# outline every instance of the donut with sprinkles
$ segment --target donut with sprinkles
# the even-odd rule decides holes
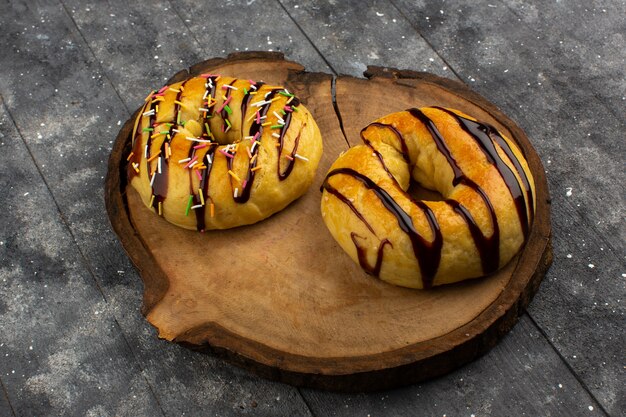
[[[200,231],[229,228],[256,223],[283,209],[306,192],[313,180],[322,152],[321,134],[311,114],[295,95],[285,88],[251,80],[240,79],[212,74],[203,74],[150,92],[136,118],[132,135],[132,148],[127,158],[127,175],[129,183],[139,194],[145,205],[167,221],[181,227]]]

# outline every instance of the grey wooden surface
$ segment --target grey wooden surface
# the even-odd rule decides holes
[[[260,0],[224,1],[158,0],[154,1],[0,0],[0,305],[0,415],[175,416],[181,415],[358,416],[585,416],[626,414],[626,342],[624,301],[626,297],[626,175],[626,2],[617,0],[544,2],[539,0],[420,1],[398,0],[353,1]],[[391,391],[349,395],[301,389],[265,380],[211,357],[161,341],[140,314],[142,283],[110,228],[104,208],[102,188],[108,154],[117,131],[151,88],[158,86],[178,70],[208,58],[246,50],[277,50],[313,71],[360,76],[368,64],[428,71],[464,82],[497,105],[526,131],[542,158],[551,185],[555,260],[539,291],[516,327],[490,353],[440,379]]]

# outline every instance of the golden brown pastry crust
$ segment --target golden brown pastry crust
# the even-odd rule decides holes
[[[337,159],[330,169],[323,186],[321,209],[324,220],[332,235],[353,260],[361,265],[365,271],[393,284],[414,288],[425,288],[486,275],[504,266],[521,248],[529,231],[534,212],[535,198],[534,182],[528,165],[517,145],[494,128],[456,110],[434,107],[429,107],[390,114],[368,125],[361,134],[365,144],[352,147]],[[416,201],[407,193],[411,178],[425,188],[437,191],[444,197],[443,201]]]
[[[135,122],[132,151],[128,159],[128,181],[139,193],[144,203],[170,222],[184,228],[201,230],[220,229],[255,223],[279,211],[306,192],[312,181],[322,152],[322,142],[319,130],[312,116],[293,94],[282,87],[216,75],[205,74],[152,91]]]

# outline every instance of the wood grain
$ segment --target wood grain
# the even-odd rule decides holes
[[[254,226],[201,234],[183,230],[169,224],[145,209],[135,192],[125,187],[120,171],[132,124],[128,122],[120,132],[111,157],[107,182],[107,200],[111,221],[129,254],[139,268],[145,284],[144,313],[162,337],[197,349],[207,348],[261,374],[294,384],[341,390],[370,390],[400,385],[440,375],[468,361],[495,344],[498,338],[514,324],[523,306],[527,305],[550,261],[550,229],[547,191],[540,163],[524,134],[494,107],[458,83],[430,75],[411,72],[391,72],[372,67],[369,80],[341,77],[336,81],[337,100],[348,141],[366,122],[395,109],[376,99],[383,93],[394,96],[397,109],[433,103],[458,108],[494,124],[520,143],[535,174],[538,187],[538,213],[529,241],[521,255],[498,273],[484,279],[422,292],[394,287],[368,277],[344,255],[326,231],[319,214],[319,195],[314,188],[284,211]],[[271,54],[235,54],[224,60],[210,60],[191,68],[191,74],[207,71],[283,84],[297,93],[316,118],[324,137],[325,152],[314,184],[319,184],[328,168],[346,144],[332,103],[330,75],[304,73],[303,67]],[[177,80],[187,75],[184,71],[173,77]]]

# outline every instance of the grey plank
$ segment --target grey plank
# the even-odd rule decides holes
[[[561,54],[574,58],[567,60],[558,59],[554,62],[557,72],[568,72],[568,78],[590,91],[611,110],[615,117],[625,119],[624,110],[626,106],[626,79],[624,75],[626,64],[626,18],[626,1],[608,1],[550,2],[510,0],[501,0],[524,24],[535,32],[543,35],[544,41]],[[558,26],[553,25],[558,20]]]
[[[337,73],[361,77],[368,65],[384,66],[425,71],[448,77],[454,76],[437,54],[411,27],[398,11],[391,7],[388,1],[378,0],[364,2],[295,0],[278,0],[306,34]]]
[[[623,284],[623,276],[626,266],[623,255],[626,248],[626,229],[622,226],[626,205],[626,178],[622,163],[626,148],[622,133],[625,125],[623,110],[615,116],[615,101],[606,88],[598,88],[602,78],[612,87],[613,67],[624,60],[626,47],[617,52],[605,73],[598,60],[591,71],[579,71],[590,64],[587,60],[592,46],[612,35],[617,17],[596,17],[592,30],[587,27],[586,39],[578,40],[577,48],[560,46],[558,40],[574,38],[564,28],[584,25],[583,17],[574,18],[576,7],[571,2],[557,7],[572,13],[551,14],[539,29],[532,27],[502,4],[467,4],[461,0],[418,7],[409,1],[399,0],[394,2],[461,77],[475,89],[498,105],[526,131],[545,163],[552,195],[555,262],[529,312],[571,368],[611,415],[626,409],[626,377],[623,371],[623,347],[626,343],[626,336],[623,331],[626,290]]]
[[[526,315],[524,315],[510,333],[487,355],[446,376],[430,382],[386,392],[353,395],[322,393],[310,390],[302,391],[316,415],[349,416],[359,415],[386,416],[553,416],[582,416],[605,415],[596,402],[581,386]]]
[[[46,2],[29,9],[23,4],[6,5],[2,11],[3,27],[0,42],[10,46],[11,53],[0,57],[4,72],[0,80],[0,89],[12,114],[49,186],[69,228],[106,298],[105,306],[117,320],[132,350],[122,355],[136,357],[166,414],[227,415],[252,412],[261,415],[309,415],[308,409],[296,389],[255,377],[210,356],[196,354],[157,339],[156,334],[139,313],[142,289],[141,281],[112,232],[104,208],[102,186],[108,155],[119,125],[130,115],[104,71],[65,10],[58,2]],[[152,21],[160,19],[160,11],[150,9],[151,15],[139,17],[144,24],[136,31],[147,33]],[[102,19],[110,19],[107,4],[93,3],[95,14],[106,13]],[[34,124],[32,114],[38,115]],[[168,46],[163,50],[176,51]],[[133,59],[126,54],[125,61]]]
[[[204,3],[190,0],[170,0],[174,7],[181,16],[192,35],[198,42],[205,57],[222,56],[230,52],[254,50],[269,51],[278,51],[284,53],[286,59],[300,62],[309,72],[330,72],[330,68],[301,31],[276,1],[260,1],[240,0],[228,2],[217,2],[208,7]]]
[[[99,68],[111,82],[128,109],[135,110],[152,88],[159,87],[176,72],[204,59],[199,46],[186,28],[184,23],[167,0],[160,0],[152,2],[148,5],[142,2],[112,1],[104,3],[99,1],[88,1],[59,0],[79,30],[79,35],[89,48],[85,53],[91,53],[99,64]]]
[[[161,415],[161,410],[131,352],[110,309],[96,285],[69,232],[59,215],[54,201],[34,164],[18,132],[6,112],[4,104],[0,99],[0,187],[3,197],[0,201],[0,210],[3,214],[0,222],[0,376],[16,415],[62,415],[67,414],[130,415],[139,414]]]

